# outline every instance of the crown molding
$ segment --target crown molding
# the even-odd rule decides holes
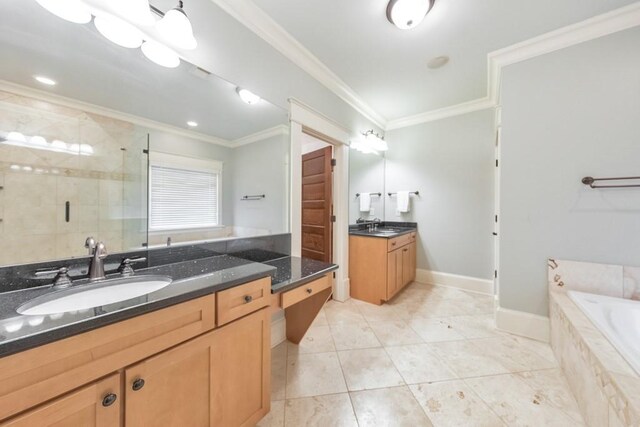
[[[621,31],[635,27],[640,25],[640,1],[634,3],[540,35],[530,39],[492,52],[488,54],[488,96],[496,105],[499,101],[499,97],[501,73],[503,67],[550,53],[585,42]]]
[[[232,143],[226,140],[197,132],[184,129],[174,126],[126,113],[59,95],[6,81],[0,79],[0,90],[23,96],[37,99],[75,109],[131,123],[142,126],[146,128],[157,130],[210,143],[227,147],[233,147]]]
[[[487,96],[474,100],[422,113],[388,121],[386,130],[397,129],[495,107],[499,104],[501,75],[503,67],[517,63],[598,38],[631,28],[640,25],[640,1],[630,5],[578,22],[513,45],[491,52],[487,55],[488,71]]]
[[[318,81],[349,105],[377,126],[383,129],[386,127],[387,120],[359,97],[359,95],[287,31],[278,24],[265,12],[250,0],[211,0],[223,10],[263,39],[292,62]]]
[[[263,130],[232,141],[233,148],[239,147],[268,139],[274,137],[289,134],[289,126],[282,124],[274,127]]]
[[[386,131],[403,128],[439,120],[451,117],[495,107],[496,103],[488,97],[485,97],[474,100],[426,112],[389,121],[387,124]]]

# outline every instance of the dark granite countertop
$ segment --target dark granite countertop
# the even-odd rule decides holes
[[[265,262],[265,265],[274,266],[276,270],[272,280],[272,293],[279,293],[299,286],[303,284],[316,279],[328,273],[338,269],[337,265],[314,260],[306,258],[289,256]]]
[[[173,282],[164,288],[143,296],[107,305],[79,311],[40,316],[19,315],[15,310],[22,304],[36,297],[51,292],[50,286],[24,289],[0,294],[0,357],[41,345],[176,304],[264,277],[275,276],[276,267],[225,255],[182,262],[138,270],[135,275],[166,275],[172,278]]]
[[[349,234],[352,235],[371,237],[380,238],[384,238],[388,239],[393,238],[416,231],[417,229],[414,227],[383,227],[376,230],[369,231],[363,230],[350,229]],[[381,230],[386,230],[392,229],[395,232],[391,233],[382,233]]]
[[[299,286],[338,268],[338,266],[309,259],[293,257],[276,252],[261,250],[251,250],[233,253],[238,256],[220,255],[155,266],[136,270],[136,276],[151,275],[164,275],[173,278],[172,283],[164,288],[143,296],[85,310],[38,316],[19,315],[15,310],[31,299],[52,292],[50,286],[41,286],[0,293],[0,357],[8,355],[127,319],[264,277],[272,276],[272,292],[277,293]]]

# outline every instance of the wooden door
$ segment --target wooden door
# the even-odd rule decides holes
[[[302,164],[302,256],[326,262],[332,261],[332,174],[332,146],[328,147],[303,155]]]
[[[121,425],[121,408],[122,398],[120,388],[120,374],[116,374],[86,386],[34,409],[1,424],[4,427],[31,427],[35,426],[44,427],[116,427]]]
[[[210,390],[212,382],[211,363],[215,330],[150,358],[125,370],[125,423],[127,427],[158,426],[168,427],[173,426],[180,427],[184,426],[201,427],[213,425],[212,419]]]
[[[211,364],[213,378],[212,391],[213,425],[226,427],[253,426],[270,411],[270,381],[271,357],[270,342],[271,320],[270,311],[268,307],[231,323],[216,331],[214,338],[215,351],[212,355]]]

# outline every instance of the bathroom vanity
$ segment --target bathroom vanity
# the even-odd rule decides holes
[[[417,229],[415,223],[401,223],[401,225],[393,225],[382,223],[374,228],[366,226],[354,226],[350,228],[349,245],[350,249],[349,264],[351,297],[378,305],[390,300],[407,285],[415,280],[416,268],[416,249]]]
[[[319,310],[331,294],[331,274],[338,266],[276,253],[258,250],[238,251],[235,256],[220,254],[170,263],[164,262],[170,250],[154,250],[149,257],[162,265],[148,265],[136,271],[134,277],[165,275],[174,279],[169,285],[146,295],[102,306],[62,313],[21,315],[15,309],[57,291],[48,286],[38,286],[2,293],[0,310],[0,426],[154,426],[253,426],[270,411],[271,305],[284,308],[287,316],[287,334],[298,342]],[[186,252],[203,254],[207,248],[192,246]],[[171,254],[175,262],[180,248],[174,248]],[[260,263],[246,258],[259,258]]]

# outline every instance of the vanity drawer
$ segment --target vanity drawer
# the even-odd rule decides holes
[[[321,291],[332,286],[330,275],[326,275],[320,278],[305,284],[295,289],[282,293],[282,303],[281,301],[282,308],[286,308],[299,302],[311,296],[315,295]]]
[[[271,295],[271,277],[267,277],[252,282],[222,291],[218,292],[216,300],[217,306],[217,325],[220,326],[253,312],[270,305]]]
[[[405,234],[391,239],[389,239],[388,244],[388,252],[390,252],[399,248],[411,242],[411,238],[410,234]]]

